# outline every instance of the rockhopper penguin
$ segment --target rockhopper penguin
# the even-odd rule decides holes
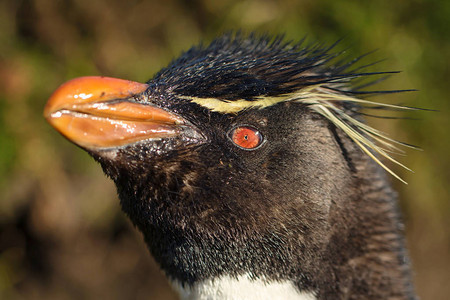
[[[69,81],[56,90],[45,107],[44,115],[53,127],[92,156],[115,183],[123,210],[143,234],[150,251],[183,299],[415,299],[396,200],[385,171],[397,177],[379,158],[384,157],[395,162],[390,153],[400,151],[399,144],[362,121],[362,108],[409,109],[404,107],[373,102],[364,98],[367,93],[353,83],[364,77],[385,73],[369,73],[353,65],[358,59],[346,63],[333,53],[332,47],[286,42],[280,37],[227,34],[209,44],[191,48],[145,84],[106,77],[83,77]]]

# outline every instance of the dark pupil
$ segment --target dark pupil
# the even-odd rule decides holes
[[[244,135],[244,139],[247,140],[248,140],[248,135]]]

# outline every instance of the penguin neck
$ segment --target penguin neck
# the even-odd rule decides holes
[[[342,299],[364,299],[368,298],[379,299],[416,299],[413,286],[409,258],[406,249],[402,222],[398,206],[397,194],[392,188],[384,170],[366,155],[362,156],[359,149],[347,139],[336,132],[338,142],[342,148],[342,152],[354,174],[354,180],[348,189],[353,191],[349,197],[344,197],[330,208],[329,222],[330,226],[330,238],[324,252],[325,258],[323,271],[320,277],[324,280],[317,292],[318,299],[326,299],[335,298],[337,294]]]

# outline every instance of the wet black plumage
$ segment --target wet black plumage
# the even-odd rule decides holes
[[[148,89],[132,98],[135,102],[158,107],[182,117],[187,123],[179,135],[168,138],[144,140],[118,147],[100,149],[83,147],[102,165],[104,172],[115,181],[123,210],[143,234],[150,251],[169,278],[189,287],[201,281],[226,275],[234,277],[244,274],[268,281],[291,281],[302,291],[310,292],[320,299],[361,299],[414,298],[409,266],[394,192],[384,171],[339,124],[312,109],[322,103],[309,98],[303,102],[304,93],[293,100],[288,96],[300,90],[328,95],[342,95],[353,98],[352,80],[371,75],[347,62],[333,63],[340,56],[332,53],[332,47],[306,46],[301,43],[285,42],[283,38],[260,37],[229,34],[215,40],[210,45],[193,47],[148,81]],[[258,130],[263,138],[261,145],[251,150],[235,146],[231,137],[235,129],[243,126]],[[360,107],[369,104],[342,100],[332,103],[346,114],[339,117],[357,131],[359,126],[349,122],[345,115],[360,121]],[[242,107],[227,111],[229,103],[242,103]],[[257,106],[265,99],[272,99],[269,105]]]

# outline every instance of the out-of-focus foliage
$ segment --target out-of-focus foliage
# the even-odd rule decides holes
[[[344,37],[338,49],[348,48],[347,55],[354,56],[377,49],[366,61],[385,59],[372,70],[400,70],[404,71],[377,85],[379,89],[416,89],[420,91],[384,96],[384,101],[434,109],[440,112],[422,112],[406,115],[420,120],[369,120],[397,139],[421,146],[425,151],[411,151],[399,159],[414,170],[414,174],[398,170],[410,185],[394,182],[400,193],[411,256],[414,265],[417,290],[423,299],[447,299],[450,292],[450,220],[449,190],[450,174],[449,135],[450,21],[450,2],[438,0],[386,1],[289,1],[175,0],[155,1],[70,0],[66,1],[34,0],[2,0],[0,4],[0,299],[176,299],[145,248],[143,241],[120,211],[114,187],[89,156],[69,143],[47,125],[42,116],[43,107],[50,94],[59,84],[73,77],[85,75],[102,75],[145,81],[182,51],[202,40],[210,40],[221,32],[241,28],[245,31],[284,33],[288,39],[298,40],[307,35],[307,41],[319,41],[330,44]]]

